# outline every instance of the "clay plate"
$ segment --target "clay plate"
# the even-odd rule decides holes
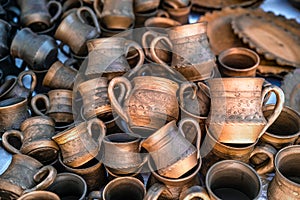
[[[259,0],[194,0],[192,1],[193,5],[197,5],[197,6],[206,8],[215,9],[221,9],[225,7],[229,7],[238,6],[244,7],[251,6],[251,5],[256,3]]]
[[[300,49],[300,39],[296,36],[292,34],[287,30],[277,25],[271,21],[267,20],[262,17],[252,16],[250,14],[247,14],[237,17],[232,20],[232,27],[234,31],[243,41],[245,43],[249,44],[250,47],[255,49],[257,53],[264,55],[265,58],[269,60],[275,60],[280,65],[286,65],[296,67],[300,67],[300,59],[299,55]]]

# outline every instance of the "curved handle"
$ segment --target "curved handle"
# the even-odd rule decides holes
[[[23,139],[24,139],[23,135],[20,131],[16,130],[9,130],[5,132],[2,136],[2,143],[5,149],[11,153],[16,154],[21,154],[20,150],[17,149],[11,145],[8,141],[9,137],[14,137],[18,138],[21,142],[22,143],[23,143]]]
[[[203,200],[210,200],[210,198],[208,194],[204,188],[196,185],[197,186],[193,186],[187,189],[182,192],[181,193],[179,199],[180,200],[190,200],[194,199],[199,198]]]
[[[104,123],[99,119],[98,118],[94,118],[90,120],[89,120],[87,124],[87,129],[90,136],[93,137],[92,125],[95,124],[99,126],[100,130],[99,136],[98,139],[98,143],[99,147],[100,147],[104,137],[105,137],[106,133],[106,127]]]
[[[25,194],[34,191],[39,190],[43,190],[49,187],[54,181],[56,177],[57,173],[56,169],[54,167],[50,166],[44,166],[35,174],[33,178],[35,182],[39,183],[31,189],[24,190],[23,194]],[[44,179],[42,178],[45,177]]]
[[[299,104],[297,107],[296,102],[296,96],[300,91],[300,83],[299,83],[294,86],[290,95],[290,106],[295,109],[299,111]]]
[[[126,89],[125,100],[128,98],[131,92],[132,88],[131,84],[128,79],[127,79],[124,77],[116,77],[110,81],[108,88],[108,96],[112,107],[125,122],[129,123],[129,119],[127,115],[122,108],[119,102],[116,98],[114,94],[114,90],[115,86],[120,84],[126,86],[124,87],[120,87],[121,91],[121,95],[124,91],[124,89]]]
[[[27,75],[30,75],[31,77],[31,81],[30,90],[32,93],[35,88],[37,84],[37,79],[36,75],[33,71],[29,70],[27,71],[23,71],[19,74],[18,79],[18,83],[21,87],[25,87],[23,82],[23,78]]]
[[[44,102],[46,109],[46,114],[50,108],[50,101],[48,97],[46,95],[42,94],[38,94],[34,96],[31,100],[31,104],[32,110],[33,110],[35,114],[42,116],[45,116],[45,114],[41,112],[38,108],[36,104],[38,103],[36,102],[40,100]]]
[[[156,33],[155,35],[153,31],[147,31],[142,35],[141,42],[142,46],[144,50],[146,56],[150,58],[151,58],[151,55],[149,50],[149,46],[147,42],[148,37],[151,36],[154,38],[158,36]]]
[[[268,162],[267,163],[263,163],[255,167],[256,170],[259,175],[266,174],[264,173],[272,172],[274,169],[274,158],[277,152],[277,151],[275,148],[268,144],[262,144],[260,145],[255,147],[255,148],[253,151],[250,156],[250,161],[251,159],[251,158],[257,154],[263,154],[267,156],[268,158]]]
[[[131,76],[137,72],[142,66],[144,62],[145,57],[144,52],[139,44],[131,40],[129,42],[129,40],[125,43],[127,44],[126,47],[125,51],[126,53],[126,57],[127,55],[130,50],[130,48],[133,48],[137,50],[139,55],[139,60],[137,64],[132,69],[128,76],[130,77]]]
[[[185,82],[181,84],[179,91],[179,102],[183,109],[185,106],[184,97],[184,93],[187,89],[191,88],[193,91],[193,93],[191,99],[194,100],[197,96],[197,92],[198,88],[196,84],[191,82]]]
[[[266,124],[260,133],[258,138],[260,138],[265,132],[273,123],[278,117],[280,114],[283,108],[284,100],[284,94],[282,90],[278,87],[274,85],[269,85],[271,86],[267,86],[263,89],[262,93],[261,108],[263,105],[264,99],[266,95],[271,92],[274,92],[276,96],[276,102],[274,110],[272,114],[266,118],[267,122]]]
[[[82,23],[88,24],[87,21],[88,20],[83,19],[82,14],[82,12],[88,12],[92,19],[95,27],[98,33],[100,34],[101,32],[100,26],[98,21],[97,17],[91,8],[85,6],[83,7],[78,8],[76,12],[77,16]]]
[[[197,136],[196,141],[197,155],[197,159],[201,158],[200,157],[200,151],[201,135],[201,130],[198,122],[195,120],[191,118],[183,118],[185,119],[181,119],[181,121],[179,123],[178,128],[181,133],[185,135],[185,133],[183,131],[183,125],[186,123],[192,123],[195,127],[197,132],[196,133]]]
[[[102,13],[101,9],[100,11],[102,3],[101,0],[94,0],[93,6],[94,10],[95,11],[97,16],[100,18],[102,17],[101,14],[102,16],[101,11]]]
[[[63,11],[62,6],[60,2],[55,1],[51,0],[53,1],[49,1],[47,5],[48,10],[51,10],[49,9],[53,6],[55,6],[57,11],[56,12],[54,16],[52,16],[52,18],[50,20],[51,25],[53,23],[57,20],[58,20]]]
[[[171,74],[175,75],[175,71],[171,69],[171,67],[166,64],[168,63],[166,63],[159,58],[156,53],[155,50],[157,44],[160,40],[164,40],[167,44],[168,45],[171,47],[172,50],[173,46],[173,45],[168,37],[164,36],[159,36],[155,38],[154,38],[150,44],[150,53],[151,57],[156,63],[160,64],[166,68]]]
[[[170,18],[170,16],[168,12],[164,10],[160,9],[159,9],[156,15],[156,17],[159,17]]]
[[[143,200],[157,200],[162,193],[162,192],[166,191],[171,197],[172,195],[171,193],[165,185],[158,183],[156,183],[152,185],[148,190]]]

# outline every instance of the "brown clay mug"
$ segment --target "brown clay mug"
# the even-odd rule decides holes
[[[300,191],[300,178],[299,174],[300,152],[300,145],[295,145],[293,146],[289,146],[282,149],[278,152],[275,158],[275,175],[271,182],[269,183],[267,195],[268,199],[276,200],[289,199],[299,199]]]
[[[170,1],[164,1],[162,5],[163,9],[167,11],[169,13],[170,17],[171,18],[175,20],[180,22],[182,24],[188,24],[189,20],[189,16],[192,6],[192,1],[189,0],[184,2],[189,3],[185,6],[182,6],[178,5],[179,1],[175,2],[168,0]]]
[[[46,115],[54,119],[55,123],[69,123],[73,122],[72,101],[72,97],[73,93],[72,90],[60,89],[54,89],[56,90],[51,90],[48,92],[48,96],[43,94],[38,94],[33,97],[31,101],[31,106],[34,113],[41,116],[45,116]],[[45,104],[46,112],[44,113],[40,110],[38,106],[37,106],[39,101],[41,101]]]
[[[43,80],[42,85],[48,87],[52,89],[67,89],[72,90],[73,88],[77,73],[77,70],[71,67],[65,65],[59,61],[56,61],[56,62],[52,64],[50,68],[48,70]]]
[[[14,154],[11,162],[8,168],[4,173],[0,175],[0,194],[1,198],[7,200],[12,199],[16,199],[22,195],[29,192],[46,189],[50,184],[52,184],[56,176],[56,170],[51,166],[44,166],[39,162],[32,157],[21,154]]]
[[[10,24],[4,20],[0,19],[0,29],[2,30],[0,34],[0,60],[8,55],[9,55],[9,45],[8,43],[10,35],[9,34],[12,28]]]
[[[47,191],[34,191],[23,195],[16,200],[60,200],[60,198],[54,193]]]
[[[198,164],[200,157],[200,153],[201,131],[198,122],[192,119],[186,118],[179,121],[179,127],[176,126],[176,121],[174,120],[170,122],[155,132],[142,142],[142,146],[148,151],[156,166],[158,173],[162,176],[169,178],[178,178],[185,174]],[[185,133],[183,132],[182,127],[186,123],[192,123],[195,127],[197,131],[196,143],[196,147],[189,142],[185,137]]]
[[[157,9],[160,3],[160,1],[158,0],[135,0],[134,3],[134,11],[137,12],[145,12],[151,10]]]
[[[227,49],[221,52],[218,56],[218,60],[220,72],[221,72],[222,76],[227,77],[235,77],[239,76],[248,77],[252,77],[256,76],[256,71],[258,67],[260,62],[260,58],[258,54],[255,52],[249,49],[241,47],[232,47],[234,48]]]
[[[39,32],[48,29],[54,25],[55,21],[57,21],[62,13],[62,7],[60,3],[61,2],[50,0],[52,1],[42,0],[38,1],[32,0],[18,0],[17,3],[20,7],[21,11],[21,15],[20,17],[22,26],[24,27],[28,27],[35,32]],[[55,14],[52,16],[50,13],[50,9],[54,10],[53,9],[54,6],[55,8]]]
[[[248,165],[242,162],[234,160],[225,160],[216,163],[210,168],[206,175],[205,183],[211,200],[233,200],[231,199],[247,200],[251,199],[255,200],[259,199],[262,192],[262,184],[259,175]]]
[[[10,98],[17,97],[29,98],[31,95],[36,86],[37,82],[36,76],[34,72],[29,70],[30,71],[25,71],[21,72],[17,78],[13,78],[5,81],[0,87],[0,99],[6,99]],[[30,88],[26,88],[24,84],[23,78],[28,75],[31,77],[31,81]]]
[[[69,13],[60,23],[55,33],[54,37],[59,40],[68,45],[74,54],[80,56],[86,56],[88,52],[87,45],[86,47],[86,42],[91,39],[99,37],[101,30],[96,16],[92,9],[84,6],[74,10]],[[88,23],[88,18],[84,17],[86,13],[90,16],[93,22],[93,26]]]
[[[216,65],[215,60],[215,56],[212,52],[209,45],[206,32],[207,28],[207,22],[198,23],[178,26],[167,29],[168,37],[162,36],[157,37],[151,42],[150,47],[150,51],[152,59],[156,62],[164,65],[169,66],[164,61],[160,59],[155,50],[158,42],[160,41],[164,41],[171,47],[172,51],[172,60],[171,64],[172,68],[176,70],[182,74],[188,81],[198,81],[205,80],[211,77],[214,69]],[[170,73],[174,74],[174,70],[170,69]]]
[[[23,60],[28,64],[31,69],[39,70],[48,69],[57,59],[58,49],[55,41],[52,37],[45,35],[38,35],[30,30],[29,28],[24,28],[17,32],[17,33],[14,37],[11,46],[10,52],[13,57],[19,58]]]
[[[146,137],[170,121],[178,119],[179,109],[176,94],[178,87],[177,83],[169,79],[151,76],[140,76],[133,78],[132,83],[124,77],[116,77],[109,83],[108,94],[113,110],[128,124],[126,124],[131,131],[143,137]],[[126,90],[124,103],[121,105],[114,95],[114,88],[118,85],[124,85]],[[124,90],[123,86],[120,90]]]
[[[57,145],[51,138],[55,133],[55,125],[54,121],[50,118],[45,116],[39,116],[33,117],[27,119],[22,123],[20,128],[21,132],[17,130],[10,130],[5,132],[2,137],[3,145],[9,152],[17,154],[23,153],[36,159],[43,164],[47,163],[48,164],[54,161],[57,157],[59,149]],[[9,143],[9,137],[18,137],[22,144],[20,149],[15,148],[12,144]]]
[[[96,118],[94,118],[86,122],[82,122],[61,132],[51,138],[59,145],[62,155],[63,161],[67,166],[72,167],[79,167],[83,165],[97,156],[100,150],[101,145],[104,137],[106,133],[106,128],[103,122]]]
[[[16,98],[11,98],[1,101],[0,102],[0,132],[2,133],[8,130],[16,129],[16,130],[20,129],[20,127],[23,121],[27,119],[30,115],[28,111],[28,102],[27,98],[18,97]]]
[[[232,78],[215,78],[208,80],[208,82],[210,89],[211,105],[209,114],[206,122],[209,129],[213,136],[221,143],[241,144],[254,143],[257,139],[261,137],[271,124],[276,120],[283,108],[284,94],[280,88],[274,85],[268,85],[263,88],[264,78],[248,77],[240,77],[238,78],[234,77]],[[266,96],[266,95],[273,91],[276,95],[276,104],[274,108],[273,114],[265,118],[262,111],[262,105]]]

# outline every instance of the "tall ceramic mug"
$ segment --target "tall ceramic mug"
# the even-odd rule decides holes
[[[128,127],[131,131],[144,137],[146,137],[170,121],[178,119],[179,111],[176,93],[178,89],[178,84],[175,82],[169,79],[151,76],[140,76],[133,78],[132,83],[124,77],[116,77],[109,83],[108,94],[113,110],[126,122]],[[126,87],[121,87],[121,90],[126,89],[124,104],[122,105],[118,102],[114,94],[114,88],[118,85],[123,85]]]
[[[209,129],[212,134],[219,142],[224,143],[240,144],[247,143],[254,143],[267,129],[277,118],[282,110],[284,99],[284,94],[280,88],[273,85],[269,85],[263,88],[264,79],[260,78],[214,78],[207,81],[210,88],[211,104],[210,111],[206,122]],[[269,92],[274,92],[276,96],[276,103],[273,114],[266,118],[263,116],[262,107],[265,97]]]

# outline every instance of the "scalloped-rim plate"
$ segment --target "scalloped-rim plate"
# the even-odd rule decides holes
[[[269,60],[275,60],[280,65],[286,65],[296,67],[300,67],[300,58],[299,54],[300,50],[300,40],[297,36],[292,34],[287,30],[261,17],[253,16],[249,14],[245,14],[232,19],[232,27],[234,31],[243,41],[245,43],[249,44],[250,47],[255,49],[257,53],[264,55],[265,58]]]

